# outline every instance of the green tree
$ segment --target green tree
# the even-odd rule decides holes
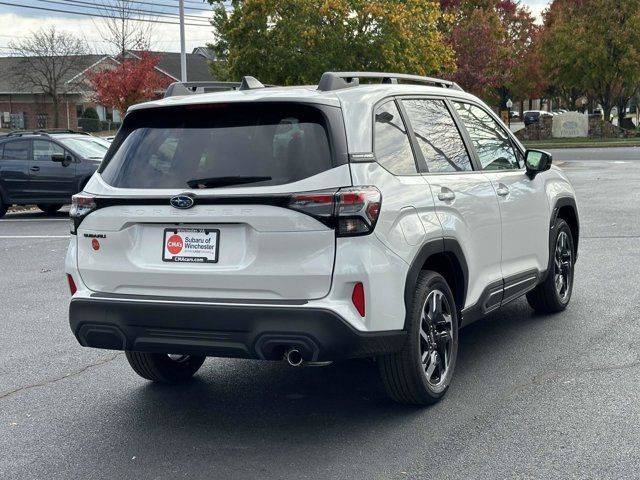
[[[627,104],[637,91],[640,83],[640,0],[625,0],[614,5],[608,0],[554,0],[545,16],[545,32],[542,44],[542,49],[545,69],[550,77],[550,83],[560,90],[566,92],[583,92],[595,100],[602,106],[605,119],[609,119],[613,107],[618,106],[619,124],[623,121]]]
[[[421,0],[304,0],[234,0],[230,12],[221,1],[209,0],[214,7],[213,24],[216,40],[211,46],[222,61],[211,63],[212,74],[221,79],[238,79],[244,75],[254,75],[264,82],[276,84],[315,84],[325,70],[377,70],[426,75],[441,75],[455,69],[454,53],[441,32],[441,27],[450,23],[453,18],[439,9],[438,3]]]

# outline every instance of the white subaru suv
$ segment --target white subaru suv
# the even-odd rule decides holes
[[[290,365],[317,364],[358,357],[374,357],[389,395],[398,402],[429,405],[443,397],[451,382],[456,363],[459,329],[523,295],[535,311],[551,313],[563,310],[571,298],[580,226],[573,187],[545,151],[526,150],[486,105],[451,82],[426,77],[370,72],[327,72],[316,87],[267,88],[251,76],[233,85],[173,84],[164,99],[132,106],[98,171],[72,202],[71,240],[65,264],[72,295],[69,312],[71,329],[82,346],[123,350],[134,372],[151,381],[178,382],[191,378],[208,356],[287,361]]]

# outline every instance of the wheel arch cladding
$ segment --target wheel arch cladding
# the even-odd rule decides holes
[[[561,197],[556,201],[551,219],[550,244],[550,252],[552,245],[553,239],[555,235],[554,226],[557,218],[561,218],[566,221],[572,233],[574,248],[574,257],[577,261],[578,254],[579,232],[579,220],[577,208],[575,200],[571,197]]]
[[[457,240],[452,238],[444,238],[430,241],[423,245],[414,259],[409,269],[405,286],[405,308],[409,308],[419,273],[423,270],[435,271],[444,277],[452,290],[458,311],[462,310],[465,305],[468,282],[468,267],[462,250]],[[405,330],[408,325],[405,318]]]

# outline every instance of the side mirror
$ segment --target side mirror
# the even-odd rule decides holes
[[[72,162],[73,164],[73,158],[72,156],[68,154],[66,155],[62,153],[55,153],[51,155],[51,160],[54,162],[61,163],[63,167],[68,167]]]
[[[547,152],[539,150],[527,150],[525,156],[525,163],[527,175],[532,179],[539,173],[550,169],[552,162],[552,155]]]

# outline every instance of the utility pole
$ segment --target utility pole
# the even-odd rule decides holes
[[[187,71],[186,58],[185,35],[184,12],[184,0],[179,0],[180,35],[181,49],[181,82],[187,82]]]

